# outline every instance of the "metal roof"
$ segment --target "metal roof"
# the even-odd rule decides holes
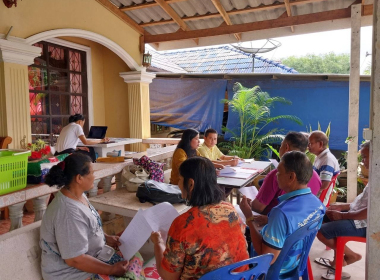
[[[159,52],[149,49],[152,54],[152,67],[156,72],[158,68],[173,73],[201,73],[205,74],[210,73],[252,73],[253,59],[253,55],[236,49],[230,46],[217,46],[219,47],[200,48],[189,50],[181,50],[175,51]],[[292,68],[282,65],[281,63],[266,59],[256,55],[254,59],[254,73],[291,73],[296,74],[298,72]]]
[[[159,44],[151,44],[154,48],[159,50],[212,45],[237,42],[236,36],[244,41],[322,31],[346,28],[350,28],[349,8],[356,0],[278,0],[156,0],[109,0],[124,13],[145,30],[144,37],[153,37],[160,34],[172,34],[171,41],[161,37]],[[276,24],[269,24],[266,28],[252,27],[252,30],[235,36],[231,32],[216,37],[211,34],[203,35],[198,39],[180,39],[184,41],[176,41],[174,32],[189,33],[188,31],[195,31],[220,28],[224,25],[238,25],[255,23],[259,24],[268,21],[276,21]],[[366,6],[362,22],[364,26],[371,24],[370,15],[372,15],[372,8],[373,0],[363,0],[363,10]],[[220,3],[231,22],[227,23],[217,9],[215,2]],[[322,14],[312,15],[316,13],[326,13],[336,11],[326,20],[320,23],[318,17]],[[303,22],[299,23],[298,19],[306,14],[315,17],[310,24],[304,16]],[[170,11],[165,10],[165,5],[177,15],[182,24],[178,22]],[[281,19],[287,20],[289,18],[298,20],[288,21],[288,25],[281,25]]]

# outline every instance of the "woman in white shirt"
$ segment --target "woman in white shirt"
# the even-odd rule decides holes
[[[85,145],[92,145],[107,142],[109,138],[105,138],[100,140],[91,140],[87,139],[83,132],[83,128],[85,121],[84,116],[80,114],[76,114],[69,117],[69,124],[62,129],[57,141],[56,150],[55,156],[56,155],[68,153],[80,152],[90,156],[94,163],[96,159],[95,150],[91,147],[77,147],[79,140]]]

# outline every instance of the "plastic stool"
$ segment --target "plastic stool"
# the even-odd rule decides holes
[[[345,237],[337,237],[336,257],[335,278],[337,280],[341,279],[344,256],[344,248],[347,242],[352,241],[366,243],[366,238],[364,237],[358,237],[349,236]]]

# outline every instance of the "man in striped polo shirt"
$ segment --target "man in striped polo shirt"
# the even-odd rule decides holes
[[[317,172],[320,177],[322,184],[320,191],[318,195],[324,190],[328,188],[333,177],[339,173],[340,171],[339,163],[335,157],[330,151],[328,147],[328,143],[329,141],[325,133],[321,131],[313,131],[309,137],[308,147],[310,152],[316,155],[313,168]],[[333,189],[333,186],[330,186],[325,197],[324,205],[327,205],[331,193]]]

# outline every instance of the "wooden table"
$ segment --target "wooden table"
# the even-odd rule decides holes
[[[108,192],[88,199],[94,207],[99,210],[112,213],[121,215],[125,217],[129,217],[132,218],[136,214],[139,209],[145,210],[153,206],[151,203],[140,203],[137,197],[135,192],[130,192],[125,188],[121,188],[110,192]],[[183,204],[175,204],[174,207],[178,212],[180,214],[186,212],[190,207]]]

